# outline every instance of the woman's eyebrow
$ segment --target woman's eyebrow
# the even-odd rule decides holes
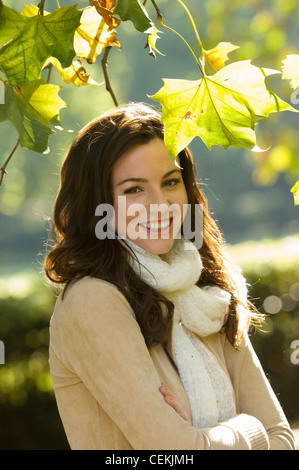
[[[149,181],[143,178],[139,178],[133,177],[124,180],[118,183],[116,186],[122,185],[123,183],[131,181],[135,182],[139,182],[146,183]],[[166,173],[162,178],[163,179],[167,178],[167,177],[176,172],[182,173],[180,172],[182,171],[178,169],[174,169]]]

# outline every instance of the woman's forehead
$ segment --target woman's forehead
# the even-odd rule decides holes
[[[114,179],[124,178],[128,176],[146,178],[151,175],[159,175],[164,176],[164,174],[172,170],[178,170],[179,168],[176,163],[172,161],[165,146],[164,142],[160,139],[154,139],[148,143],[140,145],[124,153],[116,163],[113,170]],[[177,162],[179,165],[179,159],[177,156]]]

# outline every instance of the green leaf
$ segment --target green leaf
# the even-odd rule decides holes
[[[59,110],[67,105],[58,95],[60,87],[48,84],[47,85],[43,79],[29,82],[19,85],[11,85],[5,81],[5,104],[0,105],[0,121],[10,120],[14,125],[19,135],[21,145],[31,150],[41,153],[45,152],[48,146],[48,141],[49,135],[53,133],[50,126],[60,126],[59,117]]]
[[[145,32],[147,33],[154,32],[152,29],[153,23],[149,17],[145,9],[139,0],[118,0],[117,5],[114,11],[114,15],[118,15],[122,21],[126,21],[131,20],[136,30],[140,32]]]
[[[298,180],[291,190],[292,194],[293,192],[294,198],[295,205],[299,205],[299,180]]]
[[[10,83],[19,84],[29,81],[35,80],[40,78],[43,65],[49,57],[54,57],[58,59],[64,68],[69,67],[75,54],[73,43],[75,32],[80,24],[81,13],[76,8],[76,4],[69,7],[64,7],[44,16],[37,14],[33,16],[34,10],[28,7],[24,11],[24,16],[16,11],[5,6],[1,6],[0,13],[0,44],[6,44],[6,46],[0,49],[0,69],[4,72]]]
[[[299,55],[293,54],[292,55],[288,55],[286,59],[283,62],[283,73],[282,78],[284,79],[291,80],[291,85],[293,89],[295,89],[299,88]]]
[[[267,69],[262,69],[252,65],[250,61],[246,60],[228,65],[210,77],[205,75],[202,79],[196,81],[165,79],[164,85],[159,92],[149,98],[162,104],[162,120],[165,125],[165,143],[172,158],[173,158],[192,141],[195,136],[200,136],[209,149],[214,145],[218,145],[226,149],[230,146],[252,149],[256,144],[256,136],[254,130],[257,121],[273,112],[288,110],[297,112],[294,108],[280,99],[273,93],[267,90],[264,80],[266,76],[279,72]]]

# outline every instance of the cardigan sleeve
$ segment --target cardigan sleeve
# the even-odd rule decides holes
[[[197,429],[181,418],[164,400],[159,390],[160,380],[131,307],[125,298],[116,287],[104,281],[92,278],[85,278],[71,286],[60,306],[59,316],[53,318],[54,329],[59,330],[60,342],[63,346],[60,352],[66,364],[69,364],[93,396],[109,416],[114,421],[135,450],[177,450],[234,449],[239,450],[268,449],[267,435],[258,419],[243,413],[228,421],[207,429]]]
[[[253,348],[250,339],[246,333],[240,351],[236,351],[226,340],[227,361],[231,377],[233,382],[236,395],[237,407],[237,412],[247,414],[253,416],[261,422],[268,435],[270,450],[295,450],[295,442],[294,435],[289,425],[278,400],[264,372],[260,362]]]

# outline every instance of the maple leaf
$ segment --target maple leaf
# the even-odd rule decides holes
[[[175,159],[176,155],[190,143],[195,136],[200,136],[209,149],[214,145],[218,145],[226,149],[230,146],[240,147],[251,149],[256,145],[256,136],[254,130],[257,121],[273,112],[288,110],[298,112],[267,89],[264,82],[266,76],[279,72],[272,70],[259,68],[251,64],[250,59],[231,64],[223,68],[211,77],[206,75],[201,79],[196,81],[164,79],[164,86],[154,95],[149,97],[162,104],[162,121],[165,126],[165,143],[171,157]]]
[[[287,56],[287,57],[283,62],[283,73],[282,78],[291,80],[291,85],[293,89],[295,89],[299,88],[299,55],[293,54]]]
[[[96,60],[98,55],[100,55],[104,48],[110,46],[116,46],[122,48],[115,35],[115,28],[111,28],[107,23],[104,18],[100,16],[100,21],[99,18],[99,14],[94,6],[88,7],[82,10],[83,12],[81,19],[81,25],[77,30],[74,37],[74,45],[76,53],[80,59],[86,59],[88,63],[93,64]]]
[[[207,63],[212,69],[214,73],[218,71],[225,66],[225,64],[228,59],[228,54],[233,51],[240,47],[232,44],[233,43],[224,42],[220,42],[214,49],[208,50],[202,49],[202,56],[205,60],[205,66]]]
[[[34,7],[27,7],[22,14],[1,4],[0,23],[0,44],[7,42],[7,38],[10,38],[10,42],[4,47],[0,49],[0,68],[5,74],[10,83],[15,84],[20,84],[28,81],[32,81],[40,78],[42,68],[46,60],[50,57],[55,57],[60,61],[63,67],[69,67],[75,54],[73,43],[74,34],[80,23],[81,13],[76,9],[76,5],[61,8],[47,15],[34,14]]]
[[[25,84],[15,85],[5,82],[5,104],[0,104],[0,122],[10,120],[14,125],[19,135],[20,145],[31,150],[42,153],[45,152],[48,146],[48,136],[54,132],[50,126],[60,126],[59,115],[59,110],[67,105],[58,95],[60,87],[53,85],[47,84],[41,79],[24,83]]]

